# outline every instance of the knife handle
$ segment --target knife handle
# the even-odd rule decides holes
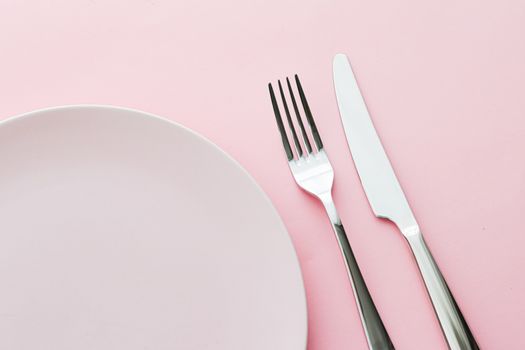
[[[380,317],[367,287],[352,250],[343,226],[335,208],[331,195],[321,198],[329,217],[346,265],[347,271],[358,307],[359,313],[370,350],[393,350],[395,349]]]
[[[437,316],[449,347],[452,350],[480,350],[463,316],[444,279],[423,238],[419,229],[416,233],[405,235],[413,252]]]

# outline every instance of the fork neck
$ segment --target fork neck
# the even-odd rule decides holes
[[[337,211],[330,191],[326,192],[324,192],[318,195],[318,197],[321,201],[323,204],[332,224],[336,225],[340,225],[341,221]]]

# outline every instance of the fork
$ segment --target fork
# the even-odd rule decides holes
[[[303,122],[290,81],[287,77],[286,83],[296,119],[300,129],[301,137],[297,134],[290,112],[283,88],[279,79],[278,86],[290,133],[293,139],[293,150],[290,144],[287,132],[285,128],[278,103],[271,83],[268,84],[270,96],[276,120],[290,169],[298,186],[315,197],[322,202],[328,215],[342,253],[359,312],[360,317],[369,348],[373,350],[394,349],[393,345],[375,306],[358,265],[350,245],[340,218],[336,209],[332,196],[334,172],[323,146],[323,144],[298,76],[295,74],[295,81],[305,116],[310,129],[314,145],[313,147]]]

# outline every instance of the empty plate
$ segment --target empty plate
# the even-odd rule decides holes
[[[296,255],[284,226],[269,200],[250,176],[232,159],[214,145],[186,128],[152,115],[127,109],[98,106],[73,106],[42,110],[0,122],[0,349],[19,350],[167,349],[202,350],[304,350],[306,346],[306,309],[303,285]]]

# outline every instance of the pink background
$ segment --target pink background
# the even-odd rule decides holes
[[[258,181],[277,206],[291,234],[301,260],[309,303],[309,350],[367,349],[338,248],[319,204],[296,187],[286,165],[267,94],[267,82],[296,72],[300,74],[336,173],[335,198],[358,259],[384,321],[398,349],[447,349],[408,247],[392,225],[373,217],[354,169],[339,120],[332,83],[331,60],[337,51],[349,54],[378,131],[429,244],[482,349],[525,349],[525,295],[523,211],[525,204],[525,38],[525,2],[516,0],[490,1],[353,1],[264,1],[70,0],[43,1],[1,0],[0,5],[0,118],[54,105],[85,103],[122,105],[158,114],[179,122],[205,135],[236,158]]]

